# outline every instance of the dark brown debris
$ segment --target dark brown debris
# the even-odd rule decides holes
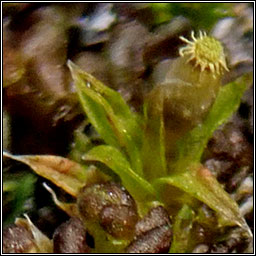
[[[143,58],[145,63],[150,65],[155,64],[165,59],[176,57],[178,56],[178,48],[182,43],[178,36],[182,35],[186,35],[191,30],[191,26],[188,20],[183,17],[177,17],[173,19],[168,23],[161,26],[155,30],[152,34],[150,39],[145,46],[143,54]]]
[[[60,225],[55,231],[53,237],[54,249],[54,253],[86,253],[90,252],[90,249],[86,242],[86,230],[84,227],[82,222],[77,218],[71,218],[70,220]]]
[[[145,86],[145,82],[142,78],[145,73],[146,69],[143,58],[143,50],[146,44],[151,37],[149,31],[141,24],[135,20],[127,23],[122,23],[115,26],[111,34],[111,39],[107,46],[107,53],[112,66],[111,70],[113,86],[121,93],[125,100],[129,103],[136,102],[137,106],[141,105],[143,94],[143,87]]]
[[[238,127],[236,127],[233,123],[229,123],[222,128],[224,129],[220,129],[215,132],[213,137],[210,142],[209,147],[213,154],[217,156],[221,155],[223,159],[234,160],[239,166],[252,165],[252,146],[250,145],[245,137]]]
[[[106,85],[111,87],[110,65],[109,61],[104,58],[101,53],[94,52],[90,51],[82,51],[74,57],[73,62],[79,66],[82,69],[95,77]]]

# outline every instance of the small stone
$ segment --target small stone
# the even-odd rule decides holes
[[[171,242],[172,232],[169,226],[168,225],[165,225],[158,227],[149,231],[144,235],[140,236],[131,243],[126,250],[126,253],[167,253],[170,247]]]
[[[90,250],[86,242],[86,230],[84,227],[82,222],[77,218],[71,218],[70,220],[60,225],[55,231],[53,237],[54,249],[54,253],[88,253]]]
[[[3,231],[3,253],[35,253],[37,252],[36,247],[33,240],[32,234],[23,227],[12,224],[8,227],[6,227]]]
[[[196,246],[192,252],[193,253],[207,253],[209,249],[209,246],[205,244],[200,244]]]
[[[170,247],[172,239],[172,234],[171,223],[167,212],[161,205],[150,210],[148,214],[141,220],[136,224],[135,231],[135,238],[127,248],[125,253],[167,253]]]

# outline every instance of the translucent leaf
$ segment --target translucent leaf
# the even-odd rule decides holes
[[[156,115],[152,115],[148,116],[148,107],[145,103],[145,123],[144,136],[142,150],[142,154],[144,174],[147,179],[151,180],[158,177],[166,176],[166,167],[165,146],[165,134],[163,118],[163,113],[160,109],[160,113]]]
[[[34,241],[37,247],[37,253],[53,253],[53,242],[46,236],[34,225],[26,214],[23,215],[27,218],[26,219],[22,218],[16,218],[15,223],[16,225],[25,227],[26,229],[32,233]]]
[[[73,217],[80,217],[79,214],[78,209],[76,203],[68,203],[59,201],[54,191],[45,183],[43,183],[43,185],[46,189],[52,196],[52,198],[55,204],[56,205],[70,216]]]
[[[112,252],[118,253],[122,253],[124,252],[124,248],[128,245],[129,241],[127,240],[116,239],[107,233],[98,223],[92,222],[86,222],[85,224],[87,229],[94,239],[94,248],[91,253],[114,253]]]
[[[142,137],[141,128],[138,121],[138,117],[132,112],[119,93],[106,86],[91,75],[83,71],[69,60],[68,65],[71,71],[82,106],[86,114],[90,121],[106,143],[117,148],[119,148],[128,154],[133,168],[136,172],[142,174],[142,167],[139,149]]]
[[[180,140],[178,143],[177,151],[178,153],[177,159],[174,166],[173,165],[174,169],[181,170],[188,166],[194,162],[199,162],[203,152],[209,140],[212,136],[214,131],[222,124],[227,121],[236,110],[239,106],[241,98],[244,92],[248,87],[248,85],[251,85],[251,75],[245,75],[233,82],[228,84],[221,88],[219,92],[215,102],[209,113],[203,123],[195,128]]]
[[[173,226],[173,239],[171,247],[169,252],[172,253],[184,253],[188,252],[187,250],[189,243],[189,239],[191,234],[193,222],[195,215],[194,211],[188,206],[184,205],[178,213],[175,218]]]
[[[196,165],[187,169],[186,171],[173,173],[172,175],[156,180],[155,185],[159,185],[162,183],[166,183],[179,188],[206,204],[211,208],[216,211],[219,219],[219,223],[221,226],[230,225],[238,225],[246,229],[244,220],[240,214],[238,205],[236,203],[222,187],[208,169],[207,169],[200,165]]]
[[[86,184],[86,170],[80,165],[68,159],[62,157],[47,155],[34,155],[36,156],[30,155],[12,155],[8,153],[4,152],[4,156],[8,157],[28,165],[32,169],[39,175],[51,181],[55,184],[63,189],[71,195],[76,196],[81,188]]]
[[[121,179],[124,186],[137,201],[145,203],[156,200],[156,192],[150,183],[149,183],[138,175],[138,174],[133,171],[129,163],[119,150],[111,146],[103,145],[102,146],[98,146],[94,148],[85,155],[84,159],[90,161],[98,161],[104,164],[114,171]]]

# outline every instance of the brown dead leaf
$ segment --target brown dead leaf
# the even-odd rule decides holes
[[[86,183],[87,177],[85,168],[79,164],[70,160],[66,158],[57,156],[49,155],[14,155],[4,152],[3,155],[10,158],[18,161],[28,165],[39,175],[51,181],[56,185],[60,187],[68,193],[76,197],[79,191]]]

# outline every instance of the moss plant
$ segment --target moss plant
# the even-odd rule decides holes
[[[221,87],[220,83],[223,72],[228,70],[226,63],[222,46],[217,40],[200,32],[197,39],[192,32],[192,42],[180,37],[188,45],[180,49],[180,57],[174,60],[164,83],[155,87],[145,100],[144,113],[140,114],[132,112],[119,93],[111,89],[69,61],[68,66],[72,74],[79,98],[86,115],[101,137],[105,144],[93,147],[81,157],[86,165],[76,163],[68,159],[50,156],[19,156],[5,155],[27,164],[40,175],[44,176],[62,188],[75,197],[79,196],[80,188],[91,183],[96,174],[88,166],[92,161],[104,164],[111,171],[118,175],[123,185],[129,192],[136,202],[140,217],[144,216],[152,206],[163,205],[175,221],[174,226],[174,240],[170,251],[176,253],[186,251],[179,236],[182,231],[182,221],[189,218],[191,228],[193,220],[202,220],[199,210],[203,202],[214,211],[218,224],[215,228],[220,230],[227,226],[233,226],[238,225],[251,234],[244,220],[241,216],[237,205],[209,171],[200,162],[202,154],[214,131],[222,124],[227,121],[238,107],[241,97],[251,81],[250,76],[246,75],[231,83]],[[108,235],[105,242],[101,242],[102,231],[91,230],[95,237],[99,236],[95,245],[95,252],[117,251],[122,253],[123,247],[127,245],[127,241],[115,239]],[[54,195],[55,202],[71,216],[77,216],[78,212],[76,205],[59,202]],[[101,173],[97,172],[98,181]],[[203,221],[207,222],[206,216]]]

